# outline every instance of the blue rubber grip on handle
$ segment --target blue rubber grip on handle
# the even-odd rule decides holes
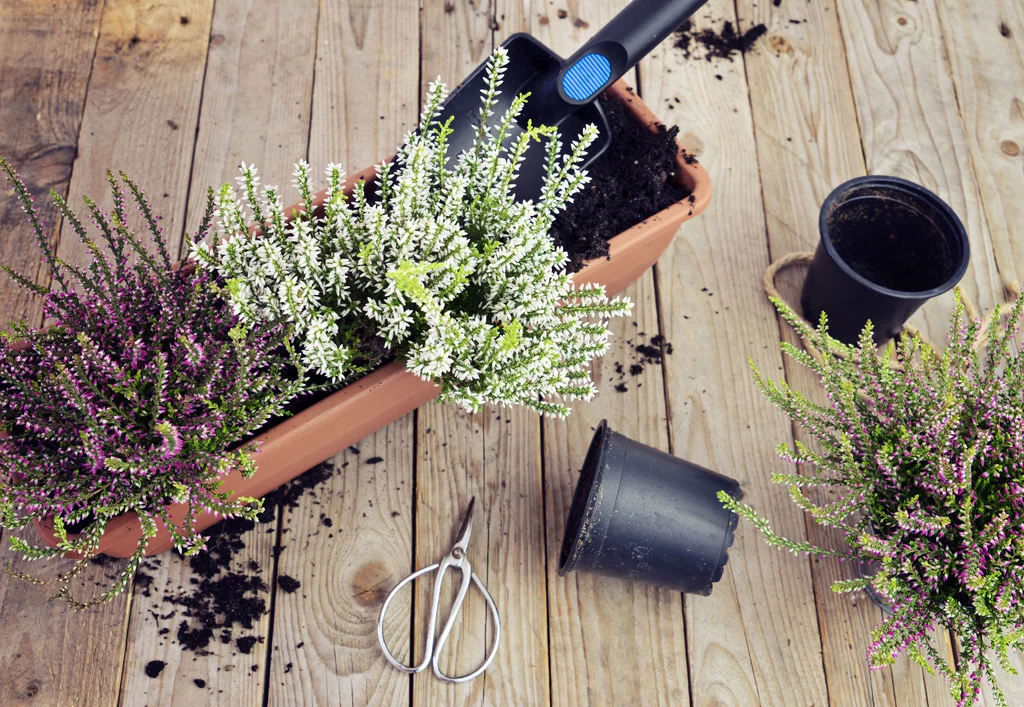
[[[562,87],[566,95],[574,100],[586,101],[592,98],[600,89],[606,85],[611,77],[612,69],[611,63],[607,57],[597,53],[591,53],[581,57],[572,65],[565,70],[562,81]]]
[[[556,84],[563,100],[575,105],[590,102],[602,90],[619,78],[635,65],[684,21],[705,4],[708,0],[633,0],[624,8],[563,64]]]

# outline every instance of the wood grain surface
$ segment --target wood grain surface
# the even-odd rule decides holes
[[[943,683],[903,658],[889,670],[868,671],[863,652],[882,613],[870,599],[832,594],[832,581],[850,577],[851,567],[776,552],[741,524],[724,577],[708,598],[556,570],[566,515],[587,446],[597,423],[741,480],[749,501],[788,536],[831,546],[840,539],[807,521],[769,476],[788,467],[774,455],[775,445],[806,438],[752,386],[748,363],[811,394],[815,380],[781,356],[779,340],[795,340],[762,294],[761,273],[773,258],[816,246],[819,205],[835,186],[859,174],[894,174],[923,184],[949,202],[967,227],[973,253],[964,291],[983,309],[1007,298],[1006,286],[1024,274],[1024,173],[1024,0],[772,0],[713,0],[693,19],[694,30],[767,27],[748,52],[707,61],[698,45],[688,60],[670,38],[626,78],[708,169],[715,189],[711,208],[684,227],[658,264],[629,289],[634,316],[614,322],[611,351],[593,369],[603,393],[562,422],[496,407],[471,415],[451,405],[429,404],[335,457],[331,480],[250,534],[236,566],[259,565],[268,609],[251,632],[258,640],[249,655],[228,644],[205,655],[183,652],[154,615],[155,587],[184,586],[196,578],[186,562],[168,554],[146,568],[153,581],[88,614],[73,614],[38,587],[0,576],[0,705],[654,705],[815,707],[942,707],[954,704]],[[307,157],[318,176],[329,161],[355,171],[386,158],[416,122],[425,86],[439,76],[453,87],[510,33],[527,31],[567,56],[625,5],[626,0],[192,0],[161,4],[143,0],[84,0],[74,3],[0,2],[0,152],[21,171],[61,256],[78,263],[86,255],[45,198],[51,188],[78,206],[84,193],[108,206],[105,169],[125,170],[145,187],[175,252],[200,215],[207,188],[233,179],[242,160],[258,166],[263,183],[281,185],[288,200],[293,163]],[[469,560],[498,603],[502,624],[501,649],[486,676],[459,687],[393,670],[380,654],[374,625],[385,595],[409,571],[436,562],[448,548],[471,496],[477,503]],[[473,589],[439,664],[448,672],[472,671],[482,660],[495,630]],[[394,601],[385,630],[390,646],[403,661],[419,656],[432,583],[426,578]],[[50,279],[8,187],[0,204],[0,260],[42,284]],[[42,324],[40,304],[2,277],[0,307],[6,317]],[[673,354],[622,380],[615,365],[637,362],[636,345],[659,333],[673,344]],[[930,303],[912,320],[933,338],[941,337],[951,300],[948,295]],[[795,302],[803,274],[798,269],[779,278],[783,294]],[[1009,704],[1024,704],[1024,678],[1004,676]],[[105,582],[116,566],[88,570],[86,588]],[[151,659],[168,664],[155,680],[144,673]],[[953,656],[949,635],[938,633],[940,649]],[[282,577],[300,581],[297,592],[283,590]]]

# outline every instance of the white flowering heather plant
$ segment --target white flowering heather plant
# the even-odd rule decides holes
[[[772,546],[839,559],[862,568],[878,568],[871,576],[835,582],[833,592],[871,591],[892,610],[874,632],[867,656],[872,668],[891,664],[903,650],[926,669],[937,668],[949,681],[958,705],[975,704],[984,681],[990,682],[998,705],[1007,704],[995,681],[994,662],[1014,674],[1007,654],[1024,646],[1024,356],[1011,351],[1024,304],[1019,298],[1004,322],[997,311],[987,327],[966,318],[959,292],[944,353],[937,353],[916,335],[890,345],[881,357],[874,344],[870,322],[863,332],[857,349],[829,337],[825,315],[816,331],[800,320],[787,306],[775,302],[787,320],[825,355],[820,361],[804,351],[783,343],[786,353],[818,374],[830,404],[820,407],[784,385],[754,374],[762,392],[808,432],[820,446],[814,450],[798,443],[793,451],[783,444],[779,454],[793,463],[812,467],[808,475],[777,474],[772,480],[790,485],[792,499],[818,522],[845,534],[847,548],[822,548],[777,536],[754,510],[720,493],[721,502],[754,523]],[[942,656],[928,636],[935,629],[950,629],[958,639],[960,653],[953,665]],[[835,500],[819,506],[802,491],[810,485],[833,490]],[[889,366],[894,355],[901,368]]]
[[[597,392],[588,369],[591,360],[605,352],[609,333],[605,319],[629,313],[632,305],[625,299],[608,300],[601,285],[575,286],[566,270],[567,256],[548,235],[552,221],[589,179],[578,166],[598,132],[589,125],[563,157],[558,133],[552,128],[530,125],[513,138],[513,128],[529,97],[520,95],[495,125],[489,127],[508,56],[500,47],[489,60],[487,90],[483,92],[480,125],[473,147],[450,160],[446,150],[451,123],[438,120],[447,89],[439,82],[432,83],[418,131],[408,136],[393,163],[379,165],[371,197],[362,182],[346,197],[342,168],[328,165],[326,196],[318,209],[309,165],[300,161],[294,175],[303,206],[288,218],[276,187],[259,188],[256,169],[243,164],[239,181],[244,191],[244,206],[229,184],[222,187],[217,203],[220,231],[192,248],[195,261],[226,279],[235,311],[245,323],[288,322],[307,366],[339,385],[364,373],[389,354],[400,358],[412,372],[441,386],[441,397],[475,412],[485,403],[522,404],[559,417],[569,412],[563,400],[591,398]],[[515,202],[515,178],[532,141],[546,140],[546,180],[538,201]]]

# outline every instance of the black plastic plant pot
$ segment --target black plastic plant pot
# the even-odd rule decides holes
[[[914,183],[894,177],[872,176],[857,178],[840,185],[824,200],[819,219],[820,241],[807,274],[800,301],[805,318],[816,324],[823,310],[827,314],[831,336],[848,344],[856,344],[867,320],[873,322],[875,343],[882,343],[896,337],[909,317],[926,301],[951,289],[961,279],[969,263],[969,241],[962,223],[950,207],[934,193]]]
[[[632,440],[609,429],[606,421],[602,421],[593,438],[574,495],[561,546],[559,574],[578,571],[643,582],[679,591],[708,595],[724,571],[738,517],[724,508],[716,496],[720,489],[739,499],[739,482]]]

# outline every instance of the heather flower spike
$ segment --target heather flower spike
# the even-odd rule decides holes
[[[310,165],[300,161],[293,176],[304,206],[287,220],[277,187],[258,188],[257,169],[243,164],[238,181],[243,200],[226,184],[216,200],[219,231],[192,246],[193,259],[225,280],[233,310],[250,327],[284,322],[291,327],[305,366],[339,385],[376,368],[384,357],[398,356],[412,372],[441,386],[441,398],[475,411],[486,403],[521,404],[558,417],[569,413],[565,400],[590,399],[597,392],[588,369],[591,360],[607,351],[607,319],[630,312],[628,299],[609,300],[599,285],[575,285],[566,270],[566,253],[554,245],[548,231],[555,217],[589,179],[578,167],[598,132],[589,125],[564,157],[554,128],[531,125],[514,137],[512,128],[528,97],[519,95],[495,125],[479,128],[473,148],[455,157],[446,154],[450,125],[438,118],[447,89],[436,81],[430,87],[418,131],[408,136],[394,163],[379,165],[372,198],[361,183],[346,197],[344,171],[332,163],[326,170],[327,192],[321,210],[315,210]],[[546,141],[547,178],[539,202],[517,203],[513,198],[517,173],[532,142]],[[488,86],[481,98],[481,116],[491,118],[508,57],[501,47],[490,57]]]
[[[784,317],[825,355],[821,361],[786,343],[785,352],[818,375],[829,404],[820,405],[754,371],[758,388],[810,434],[816,445],[781,449],[783,458],[801,467],[802,474],[775,475],[774,481],[790,485],[792,498],[818,522],[844,534],[848,546],[841,549],[822,548],[778,536],[754,509],[720,494],[721,502],[754,523],[771,545],[795,552],[849,559],[848,567],[870,568],[864,576],[835,582],[833,592],[873,591],[893,609],[875,631],[866,656],[873,669],[893,663],[901,652],[947,678],[958,705],[974,705],[987,681],[999,706],[1008,704],[996,683],[994,663],[1013,674],[1008,651],[1024,649],[1024,357],[1013,350],[1024,304],[1021,297],[1007,313],[996,312],[984,333],[979,322],[968,320],[958,291],[945,351],[939,354],[915,335],[877,351],[869,322],[856,349],[829,337],[825,315],[816,331],[800,321],[782,302],[774,302]],[[950,629],[959,640],[959,658],[955,664],[945,659],[929,636],[935,629]],[[809,487],[826,487],[829,493],[812,496],[804,491]],[[892,356],[902,365],[902,371],[888,365]]]
[[[190,555],[201,550],[205,541],[191,525],[200,511],[255,519],[262,505],[249,499],[234,499],[218,489],[221,477],[235,467],[252,474],[251,446],[238,444],[273,416],[284,414],[284,404],[301,390],[303,375],[289,381],[282,374],[291,357],[281,353],[287,334],[281,326],[249,328],[240,325],[210,273],[173,269],[167,242],[142,190],[125,175],[108,175],[115,205],[109,214],[86,198],[95,236],[57,193],[50,192],[62,216],[93,257],[84,268],[61,261],[53,251],[24,184],[7,161],[0,163],[26,213],[55,287],[51,290],[7,269],[16,281],[42,299],[44,316],[53,324],[39,332],[20,322],[4,338],[6,342],[24,341],[24,349],[5,345],[0,352],[0,424],[9,435],[0,441],[0,527],[19,529],[35,519],[52,519],[59,542],[58,548],[38,547],[12,535],[9,545],[30,560],[74,556],[85,557],[55,581],[62,585],[57,594],[78,610],[111,599],[127,587],[159,525],[166,527],[179,550]],[[96,552],[108,520],[127,512],[136,512],[143,533],[137,549],[112,587],[88,602],[73,598],[69,585]],[[135,205],[155,255],[132,227],[127,200]],[[180,523],[170,518],[165,507],[172,501],[188,503],[188,513]],[[212,195],[198,235],[208,230],[213,206]],[[9,574],[39,583],[48,583],[14,571],[8,562]]]

